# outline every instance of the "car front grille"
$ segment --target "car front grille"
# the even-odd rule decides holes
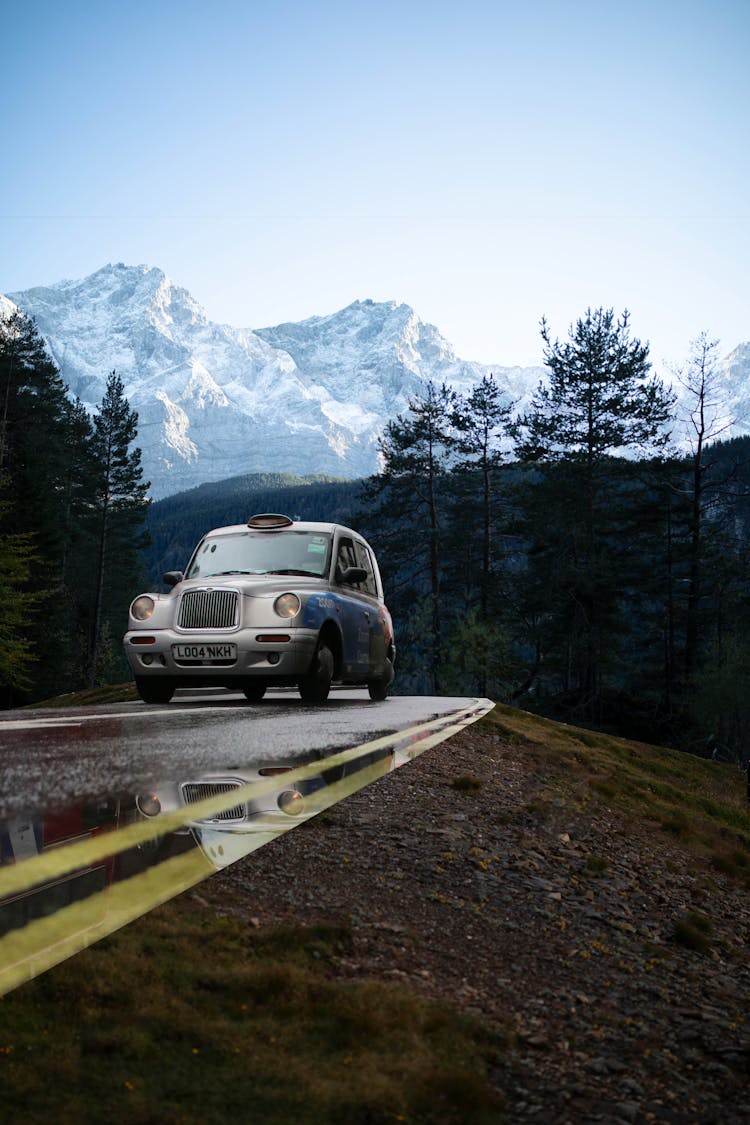
[[[189,591],[183,594],[180,604],[178,620],[178,628],[188,630],[233,629],[237,624],[239,594],[236,590],[212,589]]]
[[[184,782],[181,787],[183,802],[187,805],[191,805],[208,798],[213,798],[228,794],[241,787],[241,783],[233,781],[203,781],[199,782]],[[245,804],[240,804],[232,806],[201,820],[202,823],[225,822],[243,820],[246,814]]]

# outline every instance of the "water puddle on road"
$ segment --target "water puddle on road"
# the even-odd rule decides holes
[[[39,816],[16,816],[0,824],[0,996],[93,943],[404,764],[483,716],[493,705],[483,699],[462,711],[312,762],[274,760],[221,774],[211,773],[164,783],[146,792],[116,794]]]

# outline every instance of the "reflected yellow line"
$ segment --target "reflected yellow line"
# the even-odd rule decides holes
[[[275,791],[280,787],[277,777],[266,781],[253,781],[231,793],[205,799],[170,813],[64,846],[60,846],[11,866],[0,869],[0,899],[23,892],[40,883],[50,881],[77,869],[94,865],[109,857],[150,842],[199,820],[209,819],[234,806]],[[490,700],[477,700],[464,710],[381,738],[295,769],[283,774],[284,786],[319,775],[322,771],[351,762],[375,750],[392,747],[398,759],[399,751],[406,752],[405,761],[417,756],[434,745],[450,737],[495,707]]]
[[[475,700],[463,710],[338,753],[283,774],[283,788],[375,753],[377,759],[332,783],[303,796],[301,816],[292,816],[280,811],[258,814],[238,826],[197,824],[241,803],[280,789],[279,777],[250,783],[227,794],[202,800],[182,810],[48,851],[0,871],[0,901],[47,887],[77,872],[110,862],[107,871],[111,873],[113,858],[128,850],[144,846],[190,824],[192,831],[190,850],[163,860],[141,872],[120,879],[80,901],[62,907],[54,914],[33,920],[0,938],[0,996],[208,877],[217,870],[246,855],[455,734],[494,708],[489,700]]]
[[[0,939],[0,996],[8,992],[202,881],[218,870],[203,848],[196,843],[189,852],[165,860],[141,873],[114,883],[85,899],[62,908],[53,915],[32,921],[24,927],[10,932]],[[281,813],[259,818],[240,830],[221,829],[216,834],[238,845],[232,861],[246,856],[313,815],[335,804],[390,771],[390,756],[305,798],[305,813],[299,820]]]

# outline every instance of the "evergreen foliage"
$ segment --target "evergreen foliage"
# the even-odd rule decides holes
[[[0,485],[2,495],[0,555],[3,561],[3,608],[0,612],[0,686],[6,705],[52,696],[81,687],[87,682],[97,602],[107,607],[105,616],[117,656],[110,673],[121,678],[125,671],[118,653],[123,619],[138,578],[139,527],[145,515],[145,489],[131,489],[124,473],[136,464],[123,450],[123,439],[133,440],[137,418],[126,408],[119,416],[120,438],[108,445],[102,424],[95,430],[82,404],[69,399],[67,390],[32,321],[18,312],[0,322]],[[109,571],[100,598],[97,565],[103,525],[107,528]],[[100,418],[118,404],[104,402]],[[102,505],[108,507],[106,524],[102,518]]]
[[[588,311],[569,331],[568,341],[552,340],[546,320],[542,320],[541,334],[545,344],[544,361],[550,373],[548,382],[539,385],[531,409],[518,424],[517,454],[523,461],[569,461],[583,464],[588,481],[602,459],[623,454],[655,455],[666,447],[674,399],[656,377],[650,377],[649,345],[631,338],[627,311],[616,321],[613,310],[600,308]]]
[[[402,582],[406,582],[421,610],[429,619],[429,626],[418,633],[420,661],[433,691],[440,692],[443,657],[443,631],[441,585],[443,564],[442,555],[446,491],[442,486],[449,470],[455,445],[453,422],[458,403],[456,394],[444,384],[439,387],[428,380],[422,392],[409,400],[407,415],[398,417],[387,425],[378,445],[384,468],[364,489],[365,502],[374,504],[368,519],[392,528],[393,534],[387,535],[384,553]],[[404,535],[404,521],[408,526],[408,533]]]
[[[89,687],[106,681],[120,662],[124,674],[125,664],[112,655],[102,664],[102,650],[110,635],[119,635],[132,595],[132,584],[138,575],[138,557],[148,543],[147,534],[142,530],[149,502],[147,495],[151,483],[142,481],[141,450],[133,445],[137,435],[138,415],[129,407],[121,380],[114,370],[109,376],[103,399],[95,415],[91,449],[94,467],[93,513],[96,538],[96,554],[93,607],[89,661]]]
[[[555,651],[563,689],[582,720],[600,718],[603,677],[621,657],[622,592],[631,584],[628,530],[633,528],[632,505],[639,495],[623,457],[657,456],[666,446],[673,398],[658,379],[649,376],[648,345],[631,338],[627,312],[617,321],[611,309],[590,310],[570,329],[568,341],[552,340],[545,320],[541,328],[550,382],[539,385],[530,410],[515,425],[516,450],[521,460],[534,465],[539,475],[526,495],[525,533],[534,562],[543,566],[542,582],[547,582],[549,601],[557,610],[545,623],[553,622],[557,635],[535,639]],[[629,477],[619,489],[620,504],[611,504],[611,490],[615,477]]]
[[[0,385],[4,407],[0,432],[0,472],[10,504],[2,519],[6,535],[32,536],[34,550],[29,559],[28,590],[37,594],[27,627],[30,649],[34,654],[34,662],[27,672],[35,693],[52,694],[67,686],[75,662],[68,605],[72,590],[64,587],[62,577],[66,558],[81,512],[74,497],[75,464],[81,441],[86,442],[88,434],[76,434],[75,412],[68,399],[66,389],[31,319],[17,313],[0,323]],[[21,686],[16,679],[14,689]]]
[[[507,602],[507,591],[501,577],[508,560],[497,558],[502,528],[508,517],[508,497],[502,492],[508,478],[502,471],[508,454],[506,437],[513,409],[491,373],[480,379],[468,396],[459,399],[452,418],[455,453],[452,524],[462,530],[464,545],[459,564],[465,580],[466,616],[456,627],[459,631],[451,649],[471,650],[470,658],[462,658],[462,671],[476,681],[478,691],[485,696],[505,662],[497,657],[508,646],[501,641],[507,615],[501,609]],[[475,528],[481,537],[477,545]]]
[[[3,534],[0,538],[0,690],[24,689],[30,686],[30,671],[34,657],[32,644],[29,639],[30,627],[41,595],[29,592],[28,587],[32,564],[37,561],[34,551],[33,538],[30,534]],[[0,527],[10,508],[9,502],[0,498]]]

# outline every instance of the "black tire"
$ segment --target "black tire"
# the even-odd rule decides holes
[[[325,643],[319,645],[312,659],[310,667],[306,674],[299,682],[299,689],[303,702],[312,704],[325,702],[329,694],[333,677],[335,664],[333,654]]]
[[[369,681],[367,685],[369,696],[372,701],[382,701],[386,699],[390,684],[382,678],[378,678]]]
[[[243,692],[247,701],[251,703],[257,703],[261,701],[265,694],[267,686],[263,683],[258,683],[251,681],[243,685]]]
[[[386,699],[391,684],[394,678],[394,671],[393,666],[390,660],[386,660],[386,670],[385,675],[370,680],[367,684],[369,696],[372,701],[382,701]]]
[[[176,688],[176,682],[169,678],[135,677],[136,688],[142,700],[149,704],[165,704],[170,702]]]

